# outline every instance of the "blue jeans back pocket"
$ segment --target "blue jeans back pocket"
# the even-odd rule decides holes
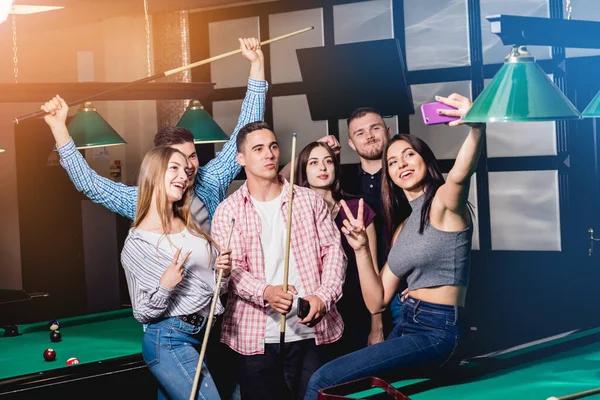
[[[160,348],[159,350],[160,342],[160,329],[148,328],[144,334],[142,345],[142,355],[145,362],[149,368],[159,363],[160,361]]]

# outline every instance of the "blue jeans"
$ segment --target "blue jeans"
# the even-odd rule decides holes
[[[155,376],[159,383],[158,399],[188,400],[190,396],[197,366],[199,359],[199,352],[205,331],[206,319],[202,326],[195,326],[175,317],[169,317],[159,322],[148,325],[144,334],[142,346],[142,355],[151,373]],[[208,400],[220,400],[219,392],[204,362],[202,371],[199,378],[197,399]]]
[[[400,300],[400,294],[397,294],[393,296],[392,300],[388,306],[388,309],[391,315],[391,320],[394,327],[397,325],[402,315],[402,303]]]
[[[456,348],[460,334],[460,329],[458,325],[458,307],[442,305],[425,302],[409,297],[403,304],[400,319],[392,332],[385,341],[343,356],[326,364],[316,371],[311,378],[304,400],[318,400],[318,390],[357,379],[373,376],[398,380],[407,377],[417,369],[421,371],[432,372],[444,366],[451,357]]]

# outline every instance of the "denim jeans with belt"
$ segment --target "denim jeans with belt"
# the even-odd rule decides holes
[[[403,304],[400,318],[394,329],[385,341],[343,356],[324,365],[311,376],[305,400],[318,400],[318,390],[357,379],[373,376],[397,380],[409,377],[415,370],[432,372],[444,366],[454,353],[460,336],[460,329],[458,325],[458,307],[429,303],[408,297]]]
[[[159,382],[158,399],[189,400],[197,366],[199,359],[199,351],[203,340],[207,319],[199,326],[195,326],[176,317],[170,317],[160,321],[147,325],[143,338],[142,355],[149,369]],[[214,400],[220,400],[219,393],[205,363],[203,363],[202,371],[199,377],[197,399]]]

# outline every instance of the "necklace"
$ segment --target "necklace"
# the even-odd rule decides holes
[[[339,211],[340,205],[340,203],[339,202],[335,202],[330,208],[328,204],[328,207],[332,218],[334,221]]]

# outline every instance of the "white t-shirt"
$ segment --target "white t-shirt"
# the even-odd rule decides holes
[[[253,205],[261,220],[261,242],[264,259],[264,266],[266,282],[271,285],[282,285],[285,265],[285,254],[287,235],[287,230],[281,210],[281,193],[277,198],[266,202],[260,202],[252,198]],[[313,329],[298,322],[297,311],[297,298],[306,295],[299,277],[297,266],[291,251],[290,252],[288,278],[288,285],[292,285],[298,290],[298,295],[294,297],[293,305],[291,311],[287,314],[286,321],[285,342],[291,342],[308,339],[315,338]],[[265,333],[265,343],[280,343],[281,314],[267,306],[267,321]]]

